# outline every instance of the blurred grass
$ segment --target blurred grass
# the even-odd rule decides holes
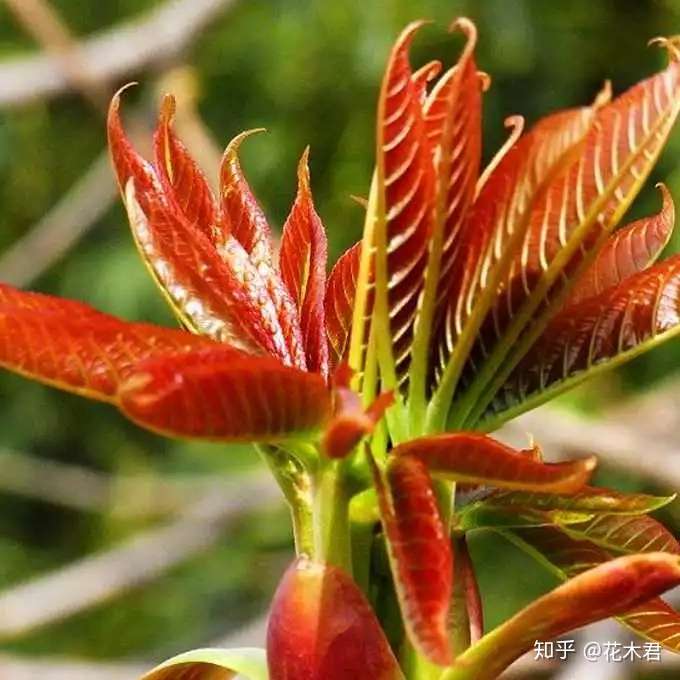
[[[679,0],[573,0],[566,4],[536,0],[386,0],[379,2],[308,0],[243,0],[224,18],[214,22],[186,57],[199,76],[201,114],[221,146],[242,129],[264,126],[269,132],[246,142],[243,163],[274,225],[282,224],[293,196],[297,158],[307,144],[311,144],[311,168],[317,207],[327,226],[333,258],[359,237],[363,212],[348,197],[366,194],[371,171],[375,99],[389,46],[404,23],[423,15],[436,21],[418,37],[413,54],[415,64],[437,56],[453,62],[462,42],[460,36],[448,36],[444,27],[458,14],[474,18],[480,31],[478,62],[494,79],[485,101],[485,156],[489,158],[505,137],[503,118],[519,112],[531,122],[552,109],[589,102],[609,76],[617,93],[661,66],[666,56],[659,50],[644,47],[649,37],[680,32]],[[269,551],[289,548],[290,531],[283,513],[246,526],[208,554],[187,563],[150,587],[16,643],[15,649],[106,657],[169,653],[220,634],[264,606],[276,579],[269,567],[257,565]],[[249,450],[171,442],[140,431],[109,409],[1,373],[0,378],[0,444],[38,456],[86,465],[115,474],[136,472],[238,471],[258,461]],[[75,94],[0,112],[0,251],[18,239],[56,202],[104,148],[103,121]],[[173,324],[136,254],[118,203],[66,257],[36,282],[34,288],[81,299],[123,317]],[[104,516],[83,514],[0,494],[0,588],[110,544],[138,528]],[[499,621],[550,584],[511,547],[480,535],[472,549],[486,564],[481,576],[489,622]],[[567,398],[564,403],[597,412],[611,399],[646,389],[680,365],[680,346],[673,342]],[[79,36],[102,29],[162,3],[140,0],[95,3],[84,0],[54,0],[54,5]],[[680,198],[680,133],[676,131],[631,215],[654,211],[660,202],[652,183],[663,179]],[[0,57],[19,57],[35,49],[0,4]],[[154,73],[133,74],[142,84],[131,97],[143,104],[151,120],[155,104]],[[680,250],[680,231],[668,249]]]

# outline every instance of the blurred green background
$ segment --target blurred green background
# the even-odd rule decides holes
[[[504,117],[519,112],[531,123],[550,110],[591,101],[607,77],[612,79],[616,93],[664,65],[665,53],[645,45],[651,37],[680,32],[680,0],[468,0],[348,0],[240,0],[212,19],[182,55],[164,66],[137,70],[106,84],[106,95],[131,78],[141,84],[125,97],[129,107],[150,128],[159,96],[159,81],[171,66],[190,66],[187,96],[195,89],[197,113],[219,148],[242,129],[263,126],[269,131],[244,144],[244,166],[275,228],[282,224],[294,194],[296,161],[307,144],[311,146],[312,183],[318,210],[328,229],[332,259],[359,237],[363,212],[348,196],[366,194],[373,162],[374,111],[381,73],[390,44],[407,21],[424,16],[436,21],[419,35],[413,50],[414,65],[435,57],[454,62],[463,41],[446,33],[446,26],[457,14],[472,17],[479,29],[478,63],[492,75],[492,87],[485,97],[485,156],[488,160],[505,138]],[[272,510],[241,521],[214,546],[146,585],[97,608],[4,643],[4,650],[95,658],[155,658],[220,638],[263,610],[290,549],[291,537],[285,512]],[[167,441],[137,429],[112,410],[2,373],[0,379],[0,450],[81,466],[108,475],[144,479],[241,474],[259,464],[254,451]],[[63,197],[105,149],[103,116],[79,93],[73,90],[63,95],[0,107],[0,255],[23,237]],[[0,590],[112,546],[161,520],[125,517],[108,509],[82,511],[0,490]],[[126,318],[173,323],[136,253],[118,200],[76,244],[48,269],[33,278],[30,258],[25,265],[31,288],[84,300]],[[677,341],[652,352],[564,400],[564,406],[596,413],[611,401],[648,388],[680,367],[680,345]],[[502,580],[497,574],[501,547],[481,540],[475,551],[491,558],[482,579],[487,588],[487,608],[492,621],[504,616],[549,582],[511,553],[505,554]],[[165,4],[156,0],[53,0],[52,6],[77,38],[110,28],[123,21],[144,21],[145,13]],[[680,198],[680,130],[676,130],[631,214],[635,217],[655,210],[660,202],[652,184],[661,179]],[[0,77],[3,61],[32,55],[40,48],[10,8],[0,3]],[[640,487],[638,480],[616,477],[616,481],[631,488]],[[678,234],[669,249],[680,250]]]

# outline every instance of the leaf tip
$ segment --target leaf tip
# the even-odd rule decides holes
[[[680,61],[680,35],[666,37],[664,36],[658,36],[649,40],[647,44],[648,46],[658,46],[667,50],[670,62],[676,62]]]
[[[604,82],[602,87],[597,94],[593,102],[592,107],[596,111],[609,104],[612,98],[612,85],[611,80],[607,79]]]
[[[458,31],[462,32],[465,35],[467,42],[463,52],[463,59],[468,58],[474,50],[477,43],[478,33],[476,26],[473,21],[466,17],[458,17],[450,24],[448,29],[450,33]]]

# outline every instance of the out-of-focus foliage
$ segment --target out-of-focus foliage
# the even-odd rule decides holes
[[[327,227],[332,259],[360,236],[363,212],[348,196],[366,194],[373,164],[374,112],[380,77],[389,47],[403,24],[419,16],[430,16],[436,24],[421,33],[414,47],[414,63],[445,54],[451,62],[461,48],[461,35],[449,36],[444,29],[455,15],[469,15],[479,27],[478,65],[495,76],[485,100],[485,159],[489,158],[506,137],[502,119],[517,112],[531,121],[553,109],[592,101],[607,74],[618,92],[662,66],[665,56],[658,50],[644,47],[648,38],[680,32],[680,0],[573,0],[567,3],[536,0],[403,0],[331,2],[327,0],[237,0],[231,10],[211,25],[186,56],[198,75],[200,113],[221,147],[242,129],[263,126],[270,131],[243,144],[243,164],[274,224],[281,225],[295,192],[295,165],[304,146],[311,144],[310,166],[317,208]],[[279,567],[266,557],[287,547],[290,536],[284,514],[245,527],[212,552],[185,565],[141,592],[14,643],[14,648],[95,656],[164,655],[214,638],[265,606]],[[0,377],[0,446],[115,473],[177,473],[239,470],[259,462],[251,450],[169,442],[134,427],[111,410],[2,373]],[[0,112],[0,252],[19,238],[66,192],[105,147],[104,122],[80,96],[74,94]],[[134,249],[120,202],[116,205],[60,263],[33,284],[35,288],[86,301],[127,318],[173,323]],[[0,493],[0,589],[112,543],[141,527],[104,515],[75,513]],[[601,397],[647,386],[680,365],[680,346],[673,342],[642,357],[605,382],[596,381],[569,400],[601,407]],[[108,27],[162,3],[157,0],[120,0],[116,2],[54,0],[53,5],[79,36]],[[535,573],[511,550],[506,565],[519,575],[516,602],[494,598],[493,572],[481,573],[491,627],[547,586],[544,575]],[[24,56],[34,49],[4,5],[0,5],[0,57]],[[676,131],[651,178],[663,181],[680,201],[680,136]],[[129,74],[141,82],[133,97],[151,117],[158,101],[155,73]],[[659,202],[652,182],[633,208],[631,217],[656,211]],[[486,548],[482,537],[471,547],[481,555]],[[668,250],[680,251],[680,230]],[[499,564],[497,554],[485,564]]]

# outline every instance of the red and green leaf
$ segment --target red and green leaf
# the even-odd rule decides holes
[[[455,265],[455,272],[446,291],[445,304],[436,338],[435,368],[442,381],[441,388],[435,395],[435,407],[442,412],[447,409],[471,351],[477,361],[486,356],[488,343],[483,323],[488,313],[492,316],[499,291],[512,268],[521,242],[530,226],[531,207],[546,185],[569,156],[569,152],[585,135],[592,123],[598,103],[592,106],[559,112],[539,121],[530,132],[517,140],[522,131],[523,121],[519,116],[507,120],[514,128],[510,139],[492,171],[486,175],[467,222],[475,227],[465,230]]]
[[[532,408],[581,382],[595,373],[615,367],[657,344],[680,333],[680,256],[674,256],[642,272],[631,276],[614,287],[593,297],[566,307],[548,325],[542,335],[509,376],[488,411],[480,426],[486,429],[495,428],[499,423],[519,413]]]
[[[296,560],[286,572],[278,587],[272,604],[267,633],[267,652],[270,680],[348,680],[405,680],[378,621],[370,605],[351,577],[339,568],[300,557]]]
[[[516,508],[524,508],[541,511],[562,511],[578,513],[614,514],[633,515],[642,514],[654,511],[666,505],[676,499],[675,495],[666,497],[641,494],[629,494],[603,488],[587,486],[572,495],[566,495],[522,492],[524,491],[496,491],[483,502],[488,505],[505,507],[509,509]]]
[[[488,332],[483,333],[484,359],[482,367],[478,355],[468,367],[473,376],[455,412],[463,417],[465,426],[477,421],[513,369],[544,329],[550,318],[561,305],[570,285],[591,262],[638,192],[660,153],[680,108],[679,84],[680,68],[672,49],[672,61],[664,71],[640,83],[597,112],[596,117],[578,152],[571,156],[531,207],[528,229],[522,245],[513,256],[519,264],[486,325]]]
[[[427,658],[439,665],[448,665],[452,659],[448,622],[450,602],[452,594],[453,560],[449,537],[440,516],[430,477],[425,465],[414,456],[402,457],[391,456],[384,474],[373,464],[373,475],[397,593],[405,625],[413,645]]]
[[[326,282],[327,244],[324,228],[314,206],[311,192],[308,162],[308,149],[300,160],[298,171],[298,189],[295,201],[283,229],[280,256],[281,277],[298,309],[307,365],[310,370],[317,371],[327,378],[329,367],[329,357],[324,305]]]
[[[458,28],[466,35],[467,43],[456,66],[447,71],[431,92],[424,105],[426,135],[431,147],[436,174],[433,202],[433,218],[423,292],[415,323],[415,336],[413,342],[413,364],[410,373],[410,395],[413,421],[423,421],[433,329],[441,327],[446,299],[452,280],[457,274],[455,266],[460,240],[475,194],[479,173],[481,153],[481,98],[482,82],[474,60],[477,33],[473,23],[466,19],[458,19],[451,28]]]
[[[107,314],[101,313],[82,303],[41,294],[25,292],[0,284],[0,365],[4,368],[53,386],[91,398],[114,402],[120,385],[134,372],[138,363],[146,359],[180,354],[201,348],[220,347],[215,342],[180,330],[167,329],[144,323],[129,323]]]
[[[250,441],[273,442],[317,434],[331,416],[330,394],[321,376],[285,366],[275,359],[267,357],[253,357],[228,347],[219,347],[141,362],[119,390],[120,408],[127,416],[142,426],[170,436],[226,441]]]
[[[480,680],[490,680],[496,677],[519,656],[533,647],[536,640],[548,640],[598,620],[622,614],[680,583],[680,560],[676,555],[655,552],[646,554],[621,557],[597,566],[574,577],[532,603],[487,635],[457,659],[449,675],[443,674],[442,680],[455,677],[456,668],[465,669],[468,676]]]
[[[548,527],[516,532],[509,536],[505,531],[503,535],[547,567],[563,580],[610,559],[610,555],[600,548],[585,540],[577,540],[570,538],[557,528]],[[680,614],[660,598],[653,598],[636,606],[617,617],[618,621],[643,637],[659,643],[666,648],[676,652],[680,650]]]
[[[510,489],[559,493],[576,493],[586,484],[595,466],[595,459],[591,457],[568,462],[551,464],[537,461],[525,451],[519,451],[487,436],[468,432],[461,432],[416,438],[394,448],[391,455],[395,458],[415,458],[422,462],[433,475],[459,482],[486,485]]]
[[[382,368],[387,388],[393,388],[398,377],[404,375],[408,367],[417,304],[423,284],[432,219],[432,201],[434,189],[434,167],[426,134],[420,87],[414,82],[408,54],[411,41],[422,22],[414,22],[403,31],[392,50],[383,81],[378,105],[376,189],[373,193],[374,201],[369,200],[369,219],[375,220],[375,233],[369,236],[368,246],[376,248],[376,314],[386,329],[379,330],[377,340],[381,345]]]
[[[607,550],[618,553],[635,553],[655,551],[662,551],[680,555],[680,545],[673,535],[658,521],[647,515],[598,515],[583,523],[571,524],[562,528],[565,533],[575,539],[585,539]]]

